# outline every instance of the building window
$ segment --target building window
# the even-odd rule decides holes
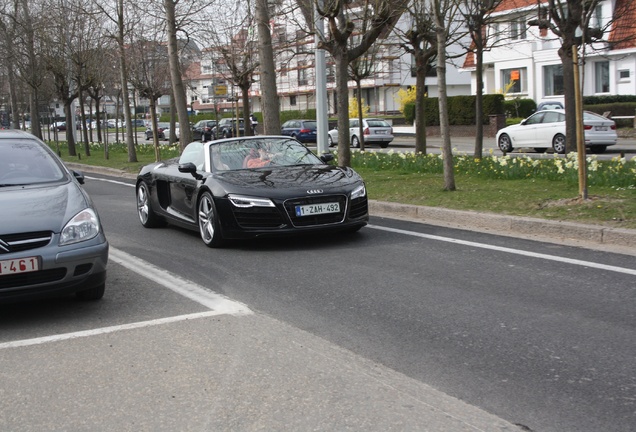
[[[290,98],[290,105],[292,106],[296,106],[296,97],[295,95],[291,95]]]
[[[328,83],[332,83],[335,82],[335,66],[333,65],[327,65],[326,78]]]
[[[513,40],[522,40],[526,39],[527,35],[527,28],[525,20],[521,18],[510,23],[510,38]]]
[[[620,70],[619,73],[619,79],[622,80],[629,80],[630,76],[630,71],[628,70]]]
[[[298,62],[298,85],[300,86],[304,86],[308,85],[307,71],[306,64],[305,62]]]
[[[595,9],[594,18],[594,26],[599,29],[603,27],[603,16],[602,14],[603,8],[602,4],[598,4]]]
[[[558,64],[558,65],[543,66],[544,84],[544,96],[560,95],[564,95],[564,88],[563,69],[562,65]]]
[[[595,62],[595,93],[610,93],[609,66],[609,61]]]
[[[513,69],[505,69],[501,71],[502,82],[502,86],[505,90],[505,93],[527,93],[527,68],[515,68]]]

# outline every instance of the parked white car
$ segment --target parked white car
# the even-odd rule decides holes
[[[365,145],[370,144],[377,144],[382,148],[386,148],[394,139],[392,127],[388,122],[382,119],[373,118],[363,119],[363,128],[362,132]],[[351,148],[360,148],[360,134],[359,119],[351,118],[349,126],[349,131]],[[330,147],[336,145],[338,141],[338,132],[337,127],[328,132],[328,141]]]
[[[502,152],[509,153],[515,148],[532,148],[538,152],[545,152],[548,148],[553,147],[555,153],[564,154],[566,147],[566,136],[565,111],[560,109],[538,111],[518,124],[509,126],[501,129],[497,132],[496,141],[499,148]],[[585,139],[585,146],[593,153],[603,153],[608,146],[617,144],[616,126],[614,121],[589,111],[585,111],[583,116]]]
[[[165,128],[163,132],[165,137],[165,139],[170,139],[171,130],[168,122],[168,127]],[[179,125],[175,125],[175,136],[177,140],[177,142],[180,138],[180,130]]]

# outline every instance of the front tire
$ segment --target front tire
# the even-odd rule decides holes
[[[219,219],[212,195],[208,192],[204,192],[199,199],[198,210],[198,224],[201,238],[206,245],[207,246],[212,248],[221,246],[223,244],[223,240],[221,232]]]
[[[513,148],[512,143],[510,138],[507,134],[503,133],[505,134],[501,134],[497,143],[500,150],[505,153],[513,152]]]
[[[552,145],[555,153],[560,154],[564,154],[566,150],[566,137],[562,134],[557,134],[553,139]]]
[[[142,225],[146,228],[151,228],[160,227],[165,225],[165,221],[155,213],[151,206],[150,199],[150,193],[148,185],[142,181],[138,184],[136,193],[137,199],[137,209],[139,218]]]
[[[357,136],[354,135],[352,138],[351,143],[352,147],[355,148],[359,148],[360,146],[360,142]]]
[[[329,147],[333,147],[334,146],[334,142],[331,136],[332,135],[328,135],[328,143]]]

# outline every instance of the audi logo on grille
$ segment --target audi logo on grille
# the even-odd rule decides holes
[[[323,193],[323,190],[319,189],[314,189],[310,190],[307,190],[307,193],[310,194],[318,194]]]

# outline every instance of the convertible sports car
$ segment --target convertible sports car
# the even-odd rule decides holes
[[[150,164],[142,168],[137,178],[136,189],[138,215],[143,226],[148,228],[172,224],[198,231],[205,244],[210,247],[222,246],[226,240],[275,235],[284,235],[326,231],[357,231],[368,223],[368,203],[365,185],[361,177],[351,168],[328,165],[333,156],[329,154],[318,157],[295,139],[283,136],[257,136],[232,138],[203,143],[191,142],[179,158]]]

